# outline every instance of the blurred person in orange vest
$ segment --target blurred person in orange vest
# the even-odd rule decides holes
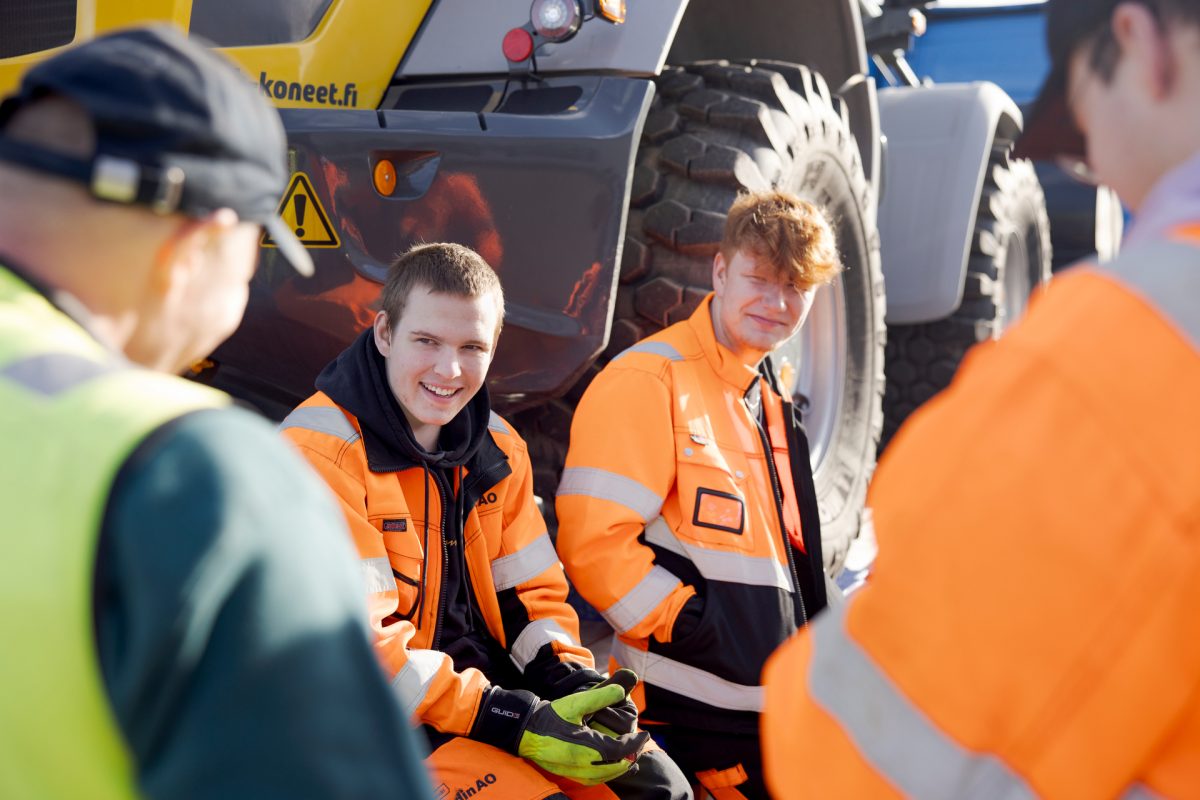
[[[870,492],[880,553],[866,587],[786,645],[768,664],[764,745],[769,784],[776,797],[1065,798],[1200,797],[1200,337],[1200,3],[1195,0],[1050,0],[1047,35],[1053,67],[1021,147],[1031,156],[1063,155],[1117,191],[1136,216],[1124,250],[1113,263],[1081,265],[1058,277],[1005,339],[975,348],[950,388],[911,418],[889,448]]]
[[[288,416],[281,427],[336,492],[361,557],[377,650],[400,698],[429,736],[439,797],[491,790],[496,798],[535,800],[550,797],[682,800],[691,796],[685,777],[660,749],[647,746],[648,735],[636,730],[636,710],[626,696],[637,678],[627,671],[612,676],[622,684],[608,683],[594,668],[592,653],[580,645],[577,615],[567,603],[567,583],[533,495],[531,464],[526,444],[509,423],[492,411],[484,382],[500,335],[504,299],[498,276],[476,252],[456,243],[418,245],[400,256],[390,268],[374,323],[316,379],[317,392]]]
[[[739,196],[728,213],[723,239],[713,262],[713,291],[689,318],[645,339],[616,357],[590,384],[575,413],[566,465],[557,494],[560,554],[575,585],[615,629],[614,660],[640,674],[644,723],[672,757],[718,800],[765,797],[758,734],[763,697],[759,677],[767,656],[827,603],[818,512],[805,432],[766,355],[801,329],[819,288],[841,270],[831,227],[816,206],[780,191]]]

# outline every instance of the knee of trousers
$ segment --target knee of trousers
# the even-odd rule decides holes
[[[456,737],[435,749],[425,762],[431,773],[431,779],[435,788],[433,796],[439,800],[558,800],[564,797],[561,788],[524,759],[494,747],[462,737]]]
[[[609,782],[606,786],[621,800],[693,800],[693,792],[688,778],[682,770],[665,751],[656,747],[643,752],[637,761],[638,771],[631,775],[626,775]]]

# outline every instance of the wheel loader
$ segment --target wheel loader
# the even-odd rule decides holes
[[[507,298],[506,326],[489,379],[493,402],[531,442],[538,494],[552,498],[568,439],[571,410],[592,375],[616,354],[657,329],[687,317],[707,292],[726,210],[739,191],[781,187],[816,202],[831,216],[846,271],[821,293],[807,325],[774,356],[808,427],[829,572],[837,573],[859,528],[883,423],[885,304],[922,299],[947,313],[976,300],[985,278],[974,267],[998,185],[995,175],[1020,127],[1020,112],[1000,91],[986,85],[922,91],[884,101],[868,74],[868,26],[908,18],[919,3],[846,0],[243,0],[7,0],[0,15],[0,92],[12,89],[25,67],[62,47],[106,30],[150,20],[170,20],[228,54],[278,107],[288,132],[291,178],[279,209],[314,256],[316,276],[303,280],[285,266],[267,237],[243,326],[194,374],[278,419],[312,391],[313,377],[373,319],[390,259],[416,242],[452,240],[475,248],[500,274]],[[906,234],[880,251],[879,216],[887,208],[912,211]],[[882,109],[891,118],[935,120],[937,129],[897,125],[884,142]]]

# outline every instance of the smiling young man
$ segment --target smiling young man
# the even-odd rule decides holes
[[[713,292],[690,317],[639,343],[613,360],[588,388],[575,414],[566,466],[558,492],[559,552],[575,585],[617,631],[614,659],[642,676],[643,720],[676,761],[719,798],[766,797],[759,754],[760,671],[768,655],[826,604],[818,517],[805,431],[765,356],[801,329],[820,286],[832,280],[840,270],[833,232],[813,205],[787,194],[773,192],[741,196],[729,210],[723,240],[713,263]]]
[[[491,788],[495,797],[528,800],[577,794],[580,784],[606,784],[586,790],[589,798],[618,797],[676,800],[688,797],[687,781],[660,749],[646,749],[647,734],[635,732],[636,711],[625,695],[637,678],[624,672],[625,685],[602,686],[590,652],[579,644],[577,617],[566,601],[567,583],[532,494],[532,473],[526,445],[507,422],[491,411],[485,382],[503,320],[503,295],[497,275],[477,253],[458,244],[427,244],[406,251],[391,267],[374,324],[319,375],[316,393],[285,419],[282,428],[335,490],[358,547],[379,654],[398,694],[431,741],[430,766],[449,797]]]

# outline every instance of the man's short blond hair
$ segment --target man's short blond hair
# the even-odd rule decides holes
[[[498,312],[496,336],[499,336],[504,314],[504,297],[499,277],[481,256],[469,247],[454,243],[418,244],[396,258],[390,267],[381,296],[381,310],[387,314],[389,328],[394,330],[414,289],[422,287],[431,292],[465,298],[475,298],[490,295],[495,296]]]
[[[792,194],[780,191],[739,194],[728,213],[720,250],[727,264],[739,250],[747,251],[775,266],[779,273],[801,283],[813,286],[830,283],[842,270],[834,233],[827,218],[817,206]]]

